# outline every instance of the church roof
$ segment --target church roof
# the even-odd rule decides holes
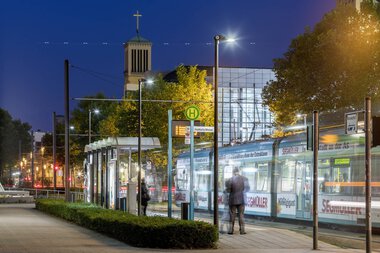
[[[149,41],[149,40],[142,37],[138,34],[137,35],[128,41],[127,43],[132,42],[144,42],[151,43],[151,41]]]

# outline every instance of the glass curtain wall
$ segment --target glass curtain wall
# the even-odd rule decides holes
[[[218,84],[219,100],[219,110],[220,128],[219,141],[220,145],[225,145],[263,139],[268,135],[272,134],[273,130],[272,126],[273,120],[272,116],[268,108],[263,105],[261,95],[263,87],[271,80],[275,79],[274,72],[270,69],[244,68],[219,68],[219,80]]]

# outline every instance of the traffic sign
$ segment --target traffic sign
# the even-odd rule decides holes
[[[204,126],[194,126],[194,132],[210,132],[208,133],[214,132],[214,127]],[[189,130],[187,131],[190,131],[190,127],[189,126],[185,127]]]
[[[191,144],[190,141],[191,143],[190,132],[190,127],[188,127],[187,129],[186,127],[185,140],[185,144],[190,145]]]
[[[197,106],[193,105],[189,106],[185,111],[185,115],[188,120],[197,120],[199,118],[200,114],[200,110]]]
[[[356,134],[358,131],[358,112],[354,112],[350,113],[346,113],[345,115],[346,117],[345,124],[346,122],[345,127],[346,134]]]

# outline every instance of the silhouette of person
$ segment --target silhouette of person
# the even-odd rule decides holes
[[[244,213],[246,201],[246,194],[250,189],[249,183],[247,178],[241,175],[240,175],[238,167],[233,168],[233,176],[226,183],[226,189],[229,194],[229,205],[231,220],[230,228],[227,234],[233,234],[234,230],[234,225],[235,221],[236,213],[238,213],[239,222],[240,234],[246,234],[245,230],[244,217]]]
[[[145,180],[146,179],[142,178],[141,183],[141,205],[143,208],[143,215],[146,216],[146,211],[148,204],[148,202],[150,199],[149,193],[146,185]]]
[[[225,233],[224,228],[225,226],[228,233],[230,230],[229,226],[230,226],[231,219],[229,207],[229,195],[227,191],[225,190],[224,189],[223,194],[222,200],[224,207],[223,214],[221,219],[220,232],[221,234]]]

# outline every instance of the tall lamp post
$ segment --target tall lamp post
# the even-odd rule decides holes
[[[88,113],[89,121],[88,131],[89,145],[91,142],[91,127],[92,123],[91,125],[92,117],[92,111],[91,108],[88,112],[90,113]],[[94,112],[95,114],[99,114],[100,111],[98,109],[94,109]]]
[[[214,36],[214,64],[215,68],[214,75],[214,176],[213,180],[214,182],[214,194],[213,198],[214,214],[214,225],[218,226],[218,166],[218,110],[218,80],[219,58],[219,45],[220,41],[233,42],[236,40],[233,38],[227,38],[224,36],[219,34]]]
[[[215,35],[214,38],[214,64],[215,68],[214,73],[214,179],[213,177],[214,185],[213,205],[214,207],[214,217],[213,222],[218,228],[218,80],[219,58],[219,42],[225,39],[225,37],[221,35]]]
[[[138,216],[142,215],[141,214],[141,171],[142,167],[141,162],[141,145],[142,129],[141,125],[142,121],[142,86],[144,83],[151,84],[153,83],[153,80],[139,79],[138,82],[138,89],[139,97],[138,101],[139,105],[139,116],[138,125],[139,130],[138,137]]]

